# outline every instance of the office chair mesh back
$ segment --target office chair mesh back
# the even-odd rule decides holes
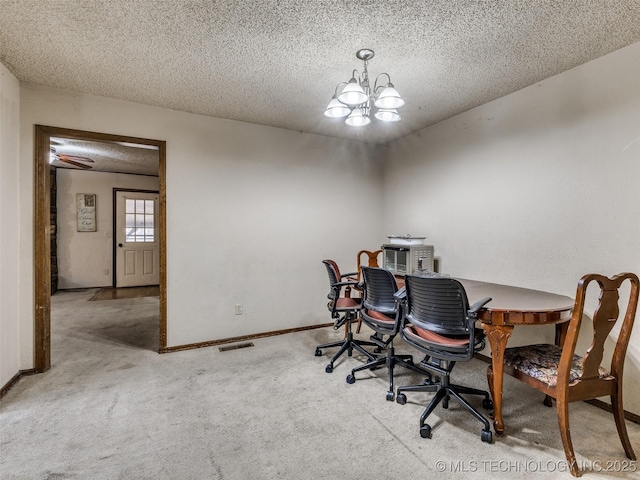
[[[378,312],[395,316],[397,310],[396,301],[394,295],[398,290],[397,285],[392,273],[384,269],[371,267],[361,267],[363,275],[365,288],[365,297],[363,303],[364,308]]]
[[[468,300],[464,288],[457,280],[445,277],[419,278],[407,276],[405,285],[407,290],[407,319],[416,326],[439,334],[454,335],[468,335],[467,311],[469,310]]]
[[[329,279],[329,282],[331,286],[338,284],[341,280],[341,276],[337,264],[332,260],[323,260],[323,264],[325,265]],[[327,297],[331,300],[334,300],[339,297],[340,293],[340,288],[332,287]]]

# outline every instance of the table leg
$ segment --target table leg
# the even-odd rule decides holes
[[[568,329],[569,323],[567,320],[566,322],[556,324],[555,331],[555,345],[562,346],[564,342]],[[545,395],[545,400],[544,398],[543,404],[548,407],[553,407],[552,399],[554,398],[548,395]]]
[[[508,340],[512,333],[514,327],[510,325],[495,325],[482,323],[482,325],[491,346],[492,366],[493,374],[489,377],[490,383],[489,387],[493,398],[494,406],[494,428],[496,435],[501,436],[504,434],[504,425],[502,415],[502,400],[503,386],[504,364],[504,353]]]
[[[555,345],[562,346],[564,343],[570,321],[566,321],[561,323],[556,324],[555,329]]]

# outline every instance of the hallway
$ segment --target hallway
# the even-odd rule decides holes
[[[111,299],[93,300],[103,292],[118,291],[118,289],[85,289],[81,290],[60,291],[53,295],[51,301],[51,324],[52,370],[75,360],[79,356],[87,353],[87,341],[91,344],[92,357],[105,360],[111,357],[126,357],[129,349],[141,349],[157,352],[159,344],[159,329],[158,324],[159,298],[151,296],[121,299]],[[129,352],[136,355],[140,352]]]

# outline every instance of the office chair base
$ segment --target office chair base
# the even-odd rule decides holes
[[[465,400],[461,395],[462,393],[485,396],[482,403],[483,408],[488,409],[493,409],[493,403],[489,396],[488,392],[481,390],[459,385],[447,384],[446,386],[438,384],[431,384],[429,385],[416,385],[403,387],[399,387],[396,397],[396,402],[401,405],[407,404],[407,397],[401,390],[428,392],[435,392],[436,394],[431,401],[423,413],[420,419],[420,434],[422,438],[431,438],[431,426],[424,422],[427,418],[435,409],[438,404],[442,403],[443,408],[448,408],[448,402],[451,397],[455,398],[467,411],[484,424],[484,428],[481,432],[481,442],[492,443],[493,439],[489,421]]]
[[[322,356],[322,348],[327,348],[340,346],[339,350],[333,357],[325,369],[326,373],[332,373],[335,361],[343,354],[346,352],[349,357],[351,357],[354,349],[367,357],[371,361],[376,360],[376,356],[364,349],[364,346],[370,346],[375,347],[378,345],[372,342],[357,340],[353,338],[353,333],[349,332],[345,340],[340,341],[318,346],[316,347],[315,356]]]
[[[481,432],[481,441],[489,444],[493,443],[493,439],[492,432],[484,428]],[[420,434],[422,438],[432,438],[431,427],[429,424],[424,424],[420,429]]]
[[[401,366],[417,373],[431,378],[431,373],[415,365],[411,355],[396,355],[392,342],[386,346],[387,352],[386,356],[377,358],[352,370],[351,374],[346,377],[346,382],[352,384],[356,382],[355,372],[366,370],[374,370],[386,365],[389,372],[389,389],[386,394],[386,401],[392,401],[395,399],[394,380],[394,369],[396,365]]]

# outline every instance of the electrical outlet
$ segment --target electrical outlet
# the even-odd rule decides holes
[[[235,314],[238,315],[242,315],[243,313],[243,305],[241,304],[235,304]]]

